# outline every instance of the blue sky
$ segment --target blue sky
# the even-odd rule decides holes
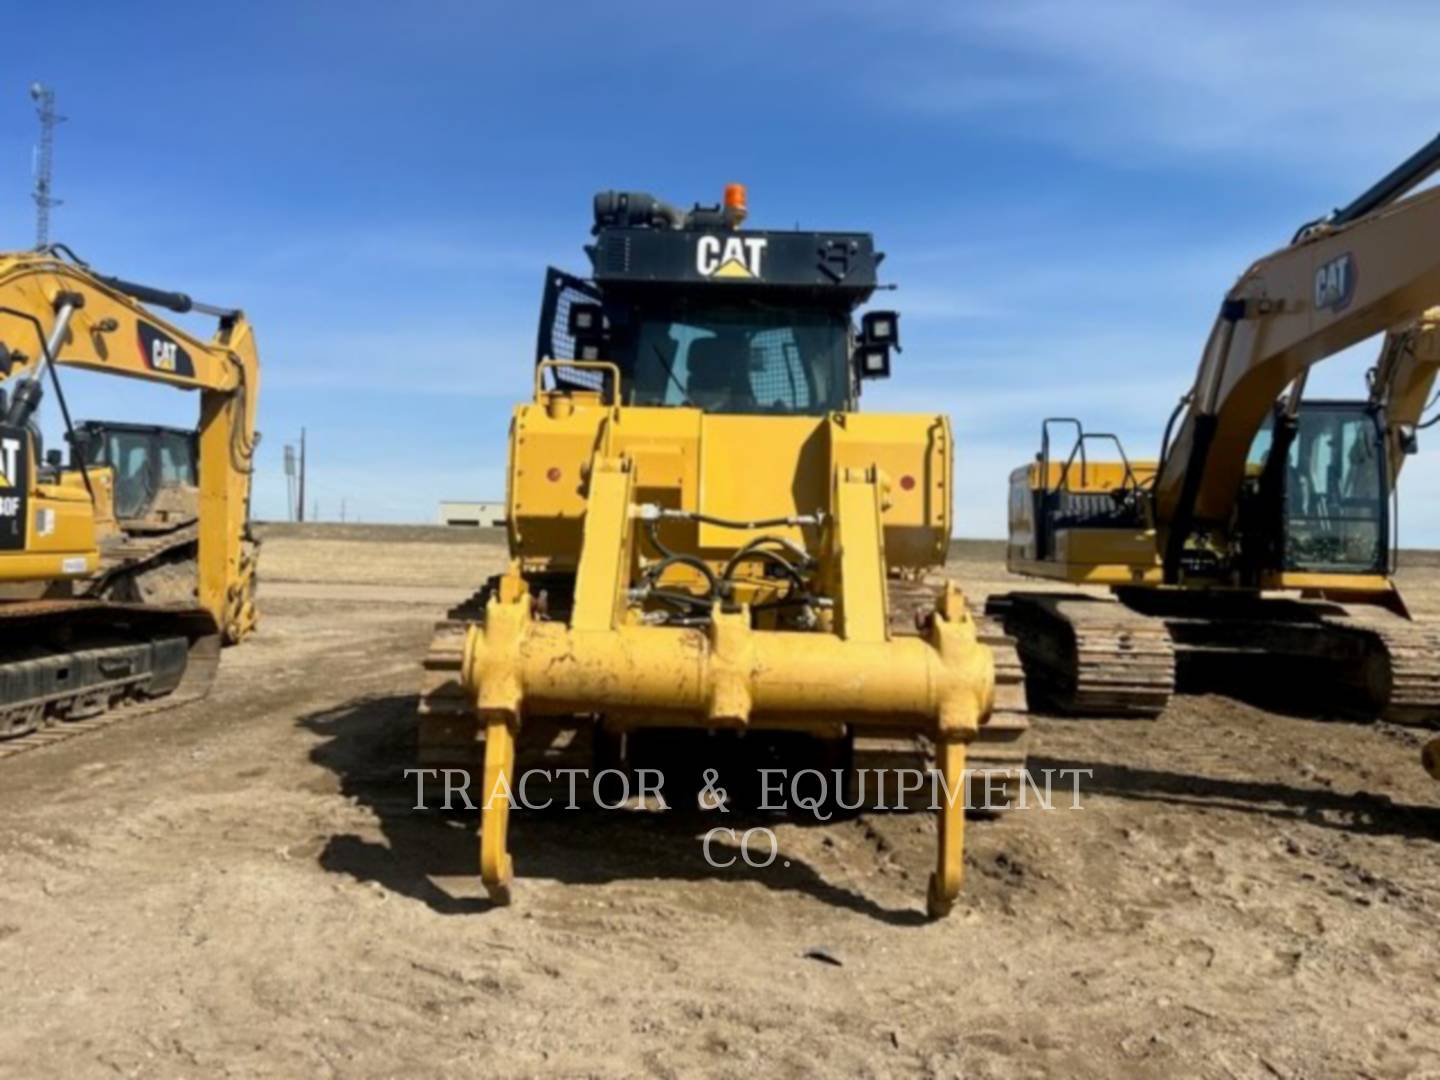
[[[32,243],[30,79],[51,83],[67,120],[57,134],[54,234],[103,270],[246,308],[257,325],[265,371],[256,516],[284,516],[283,445],[307,426],[320,514],[378,521],[431,521],[439,498],[500,495],[509,409],[529,386],[538,293],[546,263],[583,271],[592,191],[636,187],[679,203],[716,200],[729,180],[748,184],[753,226],[871,229],[884,251],[907,342],[892,382],[869,388],[866,408],[947,410],[958,432],[957,533],[1003,536],[1006,473],[1034,452],[1042,416],[1073,413],[1124,438],[1133,456],[1153,456],[1167,412],[1187,386],[1219,298],[1249,261],[1286,241],[1298,223],[1346,201],[1440,129],[1440,82],[1423,47],[1440,29],[1436,4],[1031,2],[961,5],[902,3],[493,5],[416,3],[23,4],[7,15],[8,76],[0,82],[0,247]],[[71,376],[79,414],[190,422],[194,405],[182,394]],[[1404,542],[1440,546],[1440,442],[1427,439],[1403,481]],[[1359,395],[1369,351],[1322,368],[1312,394]]]

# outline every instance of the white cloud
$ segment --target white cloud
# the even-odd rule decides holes
[[[1120,159],[1148,151],[1243,155],[1294,168],[1322,161],[1344,168],[1367,169],[1413,147],[1434,131],[1440,92],[1428,51],[1411,43],[1430,40],[1440,28],[1440,7],[1432,3],[1355,4],[1349,0],[1317,0],[1302,6],[1187,0],[1163,4],[1137,0],[1075,3],[1070,0],[1011,0],[1005,3],[913,7],[909,13],[942,37],[941,51],[950,62],[928,64],[933,73],[920,79],[887,79],[893,101],[935,113],[1023,115],[1013,132]],[[973,62],[990,67],[1008,57],[1010,70],[997,75],[971,69]],[[870,17],[893,21],[894,8],[865,8]],[[909,56],[906,70],[926,69]]]

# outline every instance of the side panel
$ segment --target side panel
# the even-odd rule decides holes
[[[952,483],[953,441],[948,420],[942,415],[904,414],[835,414],[829,424],[833,469],[878,467],[888,484],[882,517],[885,548],[889,566],[919,570],[944,563],[952,530]]]
[[[1012,471],[1009,477],[1008,498],[1007,557],[1007,569],[1013,572],[1021,572],[1020,564],[1038,559],[1035,508],[1037,493],[1032,481],[1032,474],[1037,471],[1035,466],[1023,466]]]
[[[585,471],[590,465],[608,409],[595,405],[556,409],[540,403],[518,406],[513,415],[510,437],[507,514],[512,555],[550,567],[574,569],[578,562],[585,505]]]

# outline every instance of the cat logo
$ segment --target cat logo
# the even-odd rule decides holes
[[[194,377],[195,372],[192,357],[181,344],[159,329],[140,321],[137,325],[140,361],[153,371],[190,378]]]
[[[0,484],[6,487],[13,487],[17,478],[19,457],[21,446],[20,440],[12,437],[2,437],[0,441]]]
[[[26,520],[28,476],[26,433],[22,428],[0,427],[0,491],[0,550],[23,550],[26,537]]]
[[[696,247],[696,269],[703,277],[724,279],[759,279],[762,275],[762,259],[769,240],[762,237],[702,235],[698,240]]]
[[[1314,286],[1314,301],[1316,309],[1337,313],[1347,307],[1354,295],[1355,275],[1353,259],[1349,252],[1319,266],[1316,272]]]

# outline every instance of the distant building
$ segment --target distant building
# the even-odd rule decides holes
[[[441,501],[439,505],[439,522],[446,526],[469,527],[505,527],[505,503],[496,501]]]

